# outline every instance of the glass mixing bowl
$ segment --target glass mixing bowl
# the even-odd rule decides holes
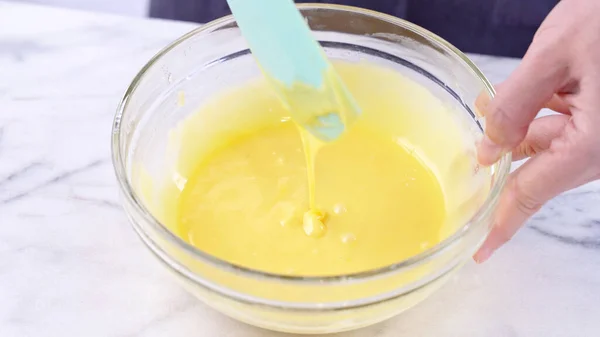
[[[154,181],[151,177],[166,176],[176,181],[181,177],[165,175],[166,165],[176,154],[168,147],[170,130],[218,92],[261,75],[233,18],[229,16],[207,24],[181,37],[156,55],[136,76],[126,92],[117,112],[113,127],[112,141],[113,163],[123,196],[124,208],[134,228],[150,250],[187,289],[207,304],[223,313],[246,323],[274,330],[297,333],[328,333],[359,328],[390,318],[423,300],[436,289],[474,253],[491,229],[491,217],[510,168],[509,154],[490,169],[474,170],[475,174],[484,174],[489,188],[480,205],[441,242],[418,255],[386,267],[356,274],[327,277],[298,277],[269,274],[228,263],[189,245],[158,220],[151,198],[143,197],[158,191],[143,191],[149,184],[140,184],[139,180]],[[467,126],[465,133],[472,145],[484,130],[483,117],[477,112],[475,101],[480,94],[492,98],[494,91],[489,82],[468,58],[450,44],[426,30],[395,17],[357,8],[329,5],[304,5],[299,8],[330,58],[348,61],[366,61],[394,69],[420,83],[451,107],[451,111]]]

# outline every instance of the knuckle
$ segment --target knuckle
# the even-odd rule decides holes
[[[573,45],[568,41],[564,41],[565,37],[561,34],[555,37],[548,34],[544,34],[543,38],[539,38],[526,53],[523,59],[523,63],[525,63],[532,69],[536,70],[534,75],[541,81],[545,81],[548,83],[552,83],[556,90],[566,85],[569,80],[571,53],[563,47],[566,45]]]
[[[506,147],[513,148],[519,145],[526,135],[528,128],[527,126],[520,126],[519,120],[515,118],[514,114],[512,114],[507,106],[503,104],[494,104],[491,110],[488,123],[489,127],[489,134],[493,141]]]
[[[529,158],[534,157],[537,153],[538,152],[537,149],[533,146],[529,144],[524,144],[522,150],[522,152],[525,156]]]
[[[517,175],[510,185],[510,187],[516,209],[523,214],[528,217],[540,210],[544,202],[537,197],[532,194],[531,192],[524,188]]]
[[[571,118],[565,127],[562,137],[554,139],[550,146],[551,150],[556,153],[560,153],[564,157],[573,162],[578,163],[581,167],[594,168],[600,171],[600,134],[595,129],[595,124],[593,121],[579,120],[575,118]]]
[[[513,160],[519,160],[525,158],[529,158],[535,156],[537,152],[536,148],[526,142],[523,142],[520,144],[512,151],[513,155]]]

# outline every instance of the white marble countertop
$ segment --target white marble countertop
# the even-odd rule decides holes
[[[0,337],[25,336],[284,336],[239,323],[210,310],[171,281],[135,235],[118,203],[118,191],[110,160],[109,142],[112,118],[122,93],[138,69],[156,52],[172,40],[193,28],[192,24],[127,18],[0,2]],[[396,318],[375,326],[339,336],[484,337],[504,337],[599,336],[600,327],[600,186],[593,183],[554,199],[503,249],[482,267],[471,263],[451,282],[425,302]],[[494,82],[502,81],[517,64],[518,60],[472,56]]]

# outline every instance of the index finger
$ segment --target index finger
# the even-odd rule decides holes
[[[502,85],[496,96],[487,105],[484,113],[486,126],[485,135],[478,149],[478,157],[481,164],[490,165],[497,161],[504,151],[510,151],[522,141],[527,133],[529,125],[539,111],[551,100],[554,95],[565,83],[567,76],[567,68],[561,57],[547,55],[553,53],[542,53],[538,47],[529,50],[521,64]]]

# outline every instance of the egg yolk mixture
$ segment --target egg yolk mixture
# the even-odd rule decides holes
[[[313,161],[307,165],[306,137],[272,93],[266,81],[258,80],[217,96],[188,118],[174,131],[171,144],[178,154],[172,169],[172,187],[162,190],[162,221],[188,243],[209,254],[234,264],[270,273],[301,276],[319,276],[348,274],[384,267],[420,253],[440,242],[456,229],[458,216],[453,212],[460,207],[448,199],[451,190],[456,200],[484,198],[483,188],[461,189],[450,177],[469,176],[471,163],[466,158],[460,130],[445,106],[423,87],[392,70],[364,63],[335,63],[336,69],[361,108],[362,114],[337,140],[318,146],[316,152],[307,154]],[[310,205],[309,191],[314,191],[314,205]],[[473,212],[462,208],[461,213]]]

